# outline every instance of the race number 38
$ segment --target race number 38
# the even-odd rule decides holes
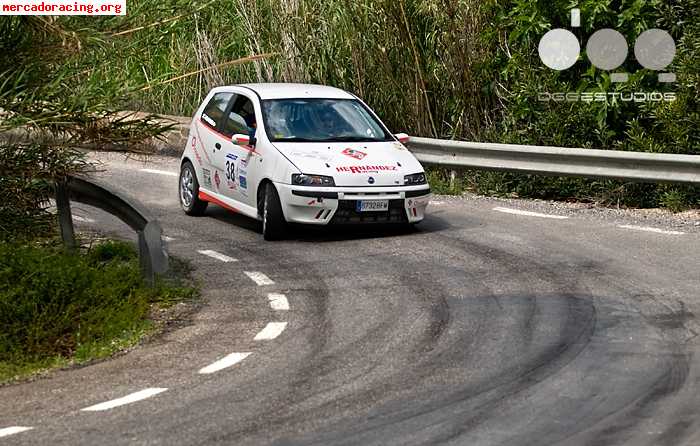
[[[226,161],[226,176],[227,180],[235,182],[236,178],[236,163],[231,161]]]

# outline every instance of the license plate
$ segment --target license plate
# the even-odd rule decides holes
[[[389,200],[358,200],[356,206],[356,210],[359,212],[383,211],[387,211],[389,208]]]

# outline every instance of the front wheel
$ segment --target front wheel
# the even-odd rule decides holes
[[[208,202],[199,199],[199,186],[193,165],[188,160],[182,164],[180,175],[179,195],[181,207],[187,215],[198,216],[203,215],[207,207]]]
[[[269,241],[276,240],[280,240],[284,238],[286,231],[286,225],[278,193],[273,185],[268,183],[265,190],[262,214],[263,232],[264,239]]]

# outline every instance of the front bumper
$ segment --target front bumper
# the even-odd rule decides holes
[[[285,218],[288,222],[320,225],[333,224],[396,223],[415,223],[423,220],[426,208],[430,199],[430,189],[428,185],[391,187],[334,187],[328,188],[295,186],[287,184],[275,183],[279,195]],[[389,200],[389,211],[363,212],[356,211],[356,204],[358,200]]]

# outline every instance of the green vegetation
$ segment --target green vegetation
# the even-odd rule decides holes
[[[60,58],[39,46],[43,69],[34,71],[70,92],[70,104],[102,104],[101,110],[128,109],[189,116],[209,88],[220,84],[263,81],[297,81],[330,84],[356,92],[376,110],[393,130],[424,136],[482,141],[671,153],[700,154],[700,110],[697,91],[700,72],[700,0],[555,0],[551,1],[395,0],[264,0],[222,2],[185,0],[130,0],[126,17],[63,17],[47,25],[35,22],[33,27],[41,31],[60,29],[49,34],[65,48]],[[465,172],[460,182],[473,190],[551,198],[580,198],[639,206],[666,205],[674,209],[700,204],[699,188],[491,173]],[[581,8],[583,27],[577,31],[583,44],[594,31],[607,27],[619,30],[631,45],[628,60],[619,70],[632,74],[629,83],[611,84],[609,73],[594,68],[584,55],[571,69],[559,73],[544,66],[536,53],[539,40],[548,29],[569,26],[569,8]],[[677,84],[659,84],[656,73],[641,67],[634,58],[633,43],[643,30],[656,27],[670,31],[677,44],[677,56],[667,71],[678,74]],[[559,103],[538,101],[538,92],[627,92],[640,91],[676,92],[677,100],[671,103]],[[37,47],[26,23],[13,17],[5,29],[12,32],[0,49]],[[37,56],[18,59],[34,61]]]
[[[195,295],[195,290],[180,279],[160,279],[154,288],[147,287],[141,278],[138,259],[132,245],[120,242],[104,242],[85,249],[81,253],[69,254],[51,243],[24,245],[0,243],[0,325],[4,328],[0,334],[0,382],[53,366],[77,363],[107,356],[133,345],[152,329],[153,323],[147,318],[152,308],[164,308]],[[175,271],[178,275],[187,271]]]
[[[172,127],[158,122],[151,116],[136,117],[119,112],[130,92],[116,82],[90,83],[76,75],[66,60],[80,55],[85,43],[78,34],[63,27],[55,19],[47,17],[1,17],[0,23],[0,185],[6,193],[0,208],[0,240],[28,240],[34,237],[49,235],[55,228],[55,218],[45,211],[55,185],[64,181],[68,175],[89,171],[91,167],[86,161],[82,148],[106,149],[142,153],[148,153],[149,149],[143,142],[161,135]]]
[[[157,3],[131,0],[128,17],[62,19],[61,25],[89,38],[90,43],[63,65],[89,85],[104,85],[117,80],[130,88],[129,107],[160,113],[190,115],[207,90],[215,85],[256,81],[298,81],[331,84],[356,92],[377,110],[391,128],[425,136],[482,141],[692,154],[700,154],[700,115],[697,96],[700,53],[699,1],[579,0],[482,2],[474,0],[380,0],[346,1],[288,0],[221,3],[172,0]],[[609,26],[622,32],[632,45],[642,30],[657,27],[668,30],[677,42],[678,55],[668,70],[678,75],[678,84],[660,85],[654,73],[639,66],[632,55],[620,70],[632,73],[628,84],[611,84],[609,74],[592,67],[585,57],[569,70],[558,73],[542,65],[537,53],[538,40],[549,28],[568,27],[570,7],[582,10],[583,26],[579,32],[583,41],[596,30]],[[654,185],[465,171],[458,182],[476,191],[548,198],[574,198],[641,206],[665,205],[673,209],[699,205],[699,188]],[[678,99],[672,103],[546,103],[537,101],[537,92],[624,92],[637,91],[674,91]]]

